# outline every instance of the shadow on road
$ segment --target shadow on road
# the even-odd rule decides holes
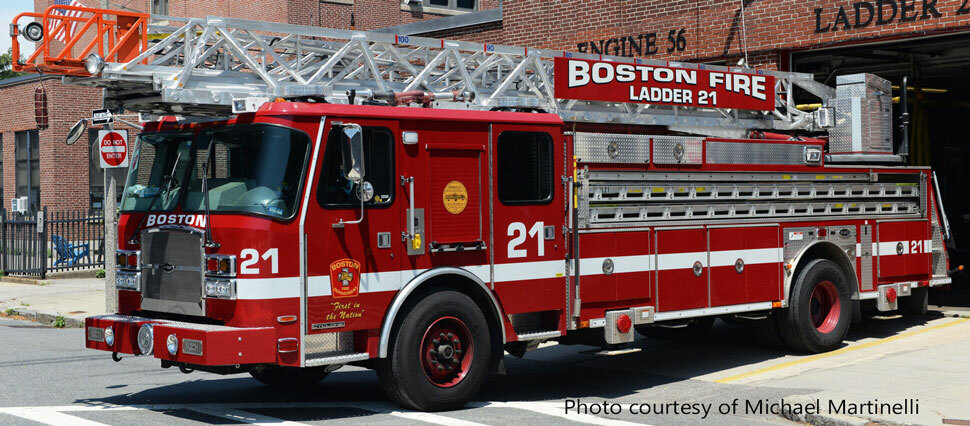
[[[630,346],[641,351],[612,356],[595,355],[595,347],[576,345],[555,345],[529,353],[522,359],[505,356],[508,374],[491,378],[476,399],[482,401],[541,401],[577,398],[617,399],[662,386],[687,381],[695,377],[782,357],[792,354],[758,345],[749,327],[718,321],[707,336],[681,339],[638,339]],[[269,408],[275,402],[323,402],[374,403],[391,406],[380,388],[373,370],[345,369],[332,374],[310,391],[285,392],[267,387],[246,375],[220,377],[205,373],[194,373],[183,382],[131,393],[120,393],[106,398],[80,399],[76,403],[96,405],[231,404],[266,403]],[[941,318],[943,314],[934,311],[922,316],[873,317],[851,327],[847,342],[870,338],[883,338],[899,334],[910,328]],[[367,416],[374,413],[347,406],[291,409],[251,408],[245,410],[293,421],[321,420]],[[188,410],[165,408],[158,411],[175,417],[196,420],[199,414]],[[728,385],[704,382],[714,393]]]

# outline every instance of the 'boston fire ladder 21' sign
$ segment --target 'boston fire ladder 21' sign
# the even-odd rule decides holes
[[[735,73],[720,71],[669,67],[653,65],[594,61],[557,57],[555,61],[555,97],[562,99],[592,100],[610,102],[628,102],[684,106],[755,110],[774,110],[774,76],[766,75]]]

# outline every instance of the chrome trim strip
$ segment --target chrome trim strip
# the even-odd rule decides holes
[[[467,270],[455,267],[442,267],[425,271],[414,278],[405,285],[394,298],[384,317],[382,324],[379,345],[379,358],[387,358],[391,331],[396,317],[408,296],[429,279],[442,275],[450,274],[457,275],[467,278],[478,284],[482,291],[489,295],[495,317],[499,323],[498,325],[502,333],[502,343],[507,343],[502,311],[494,295],[480,278]]]
[[[313,358],[306,361],[306,367],[322,366],[326,365],[343,364],[356,361],[360,361],[369,359],[369,353],[365,352],[360,353],[354,353],[317,358]]]
[[[678,311],[662,312],[655,313],[654,318],[655,322],[667,320],[706,316],[742,312],[772,309],[772,302],[762,302],[738,305],[685,310]]]
[[[313,152],[311,160],[310,171],[308,175],[300,213],[298,239],[299,237],[300,269],[300,277],[301,281],[300,290],[300,309],[299,320],[301,341],[303,341],[307,333],[306,319],[307,307],[306,308],[308,289],[307,250],[307,236],[305,232],[305,228],[306,214],[309,200],[313,187],[313,180],[315,176],[315,170],[320,149],[323,133],[325,126],[326,116],[321,116]],[[299,344],[300,358],[300,367],[306,367],[306,361],[305,344]]]

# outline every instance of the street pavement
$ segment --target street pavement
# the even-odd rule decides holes
[[[288,393],[271,390],[246,375],[221,376],[198,372],[186,375],[175,369],[161,369],[157,360],[145,357],[126,357],[118,364],[107,353],[84,349],[82,328],[56,329],[34,322],[0,318],[0,425],[68,424],[72,425],[305,424],[557,424],[725,424],[863,424],[871,419],[881,424],[966,424],[970,416],[970,320],[959,316],[969,311],[947,310],[920,316],[891,316],[871,318],[851,328],[847,345],[838,351],[815,355],[792,354],[758,346],[747,327],[718,322],[707,338],[665,340],[637,338],[629,352],[606,356],[593,347],[547,344],[521,359],[506,356],[508,374],[491,379],[473,403],[463,410],[438,413],[421,413],[404,410],[385,399],[374,372],[357,367],[343,367],[310,391]],[[918,413],[835,416],[826,413],[829,403],[862,404],[875,401],[892,404],[917,399]],[[55,282],[42,289],[11,289],[0,282],[0,308],[44,291],[67,296],[72,289]],[[823,415],[796,416],[745,409],[767,404],[776,406],[783,400],[790,404],[821,403]],[[98,287],[89,282],[89,299],[94,300]],[[61,313],[85,310],[64,307]],[[17,291],[34,293],[30,296],[15,296]]]

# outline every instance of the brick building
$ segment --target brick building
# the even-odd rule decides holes
[[[909,108],[914,115],[911,128],[910,163],[933,166],[939,174],[952,222],[961,236],[966,212],[970,218],[970,198],[962,196],[970,179],[970,169],[964,166],[970,159],[970,145],[958,126],[970,116],[964,99],[970,91],[970,82],[963,76],[970,67],[970,4],[965,0],[701,0],[514,0],[502,2],[498,0],[252,0],[240,3],[227,0],[112,0],[111,7],[179,16],[216,15],[331,27],[354,29],[656,59],[737,65],[743,57],[750,66],[814,73],[818,80],[833,84],[835,75],[863,72],[875,73],[899,85],[904,75],[915,88]],[[16,132],[32,129],[29,111],[24,111],[38,85],[47,88],[51,114],[50,129],[40,131],[40,202],[44,205],[82,203],[97,197],[73,197],[67,193],[93,194],[83,164],[88,155],[61,144],[66,127],[98,106],[99,96],[88,89],[64,88],[55,80],[26,80],[1,85],[3,111],[16,111],[0,122],[3,139],[3,199],[14,196],[17,185],[14,168]],[[35,0],[38,11],[52,0]]]

